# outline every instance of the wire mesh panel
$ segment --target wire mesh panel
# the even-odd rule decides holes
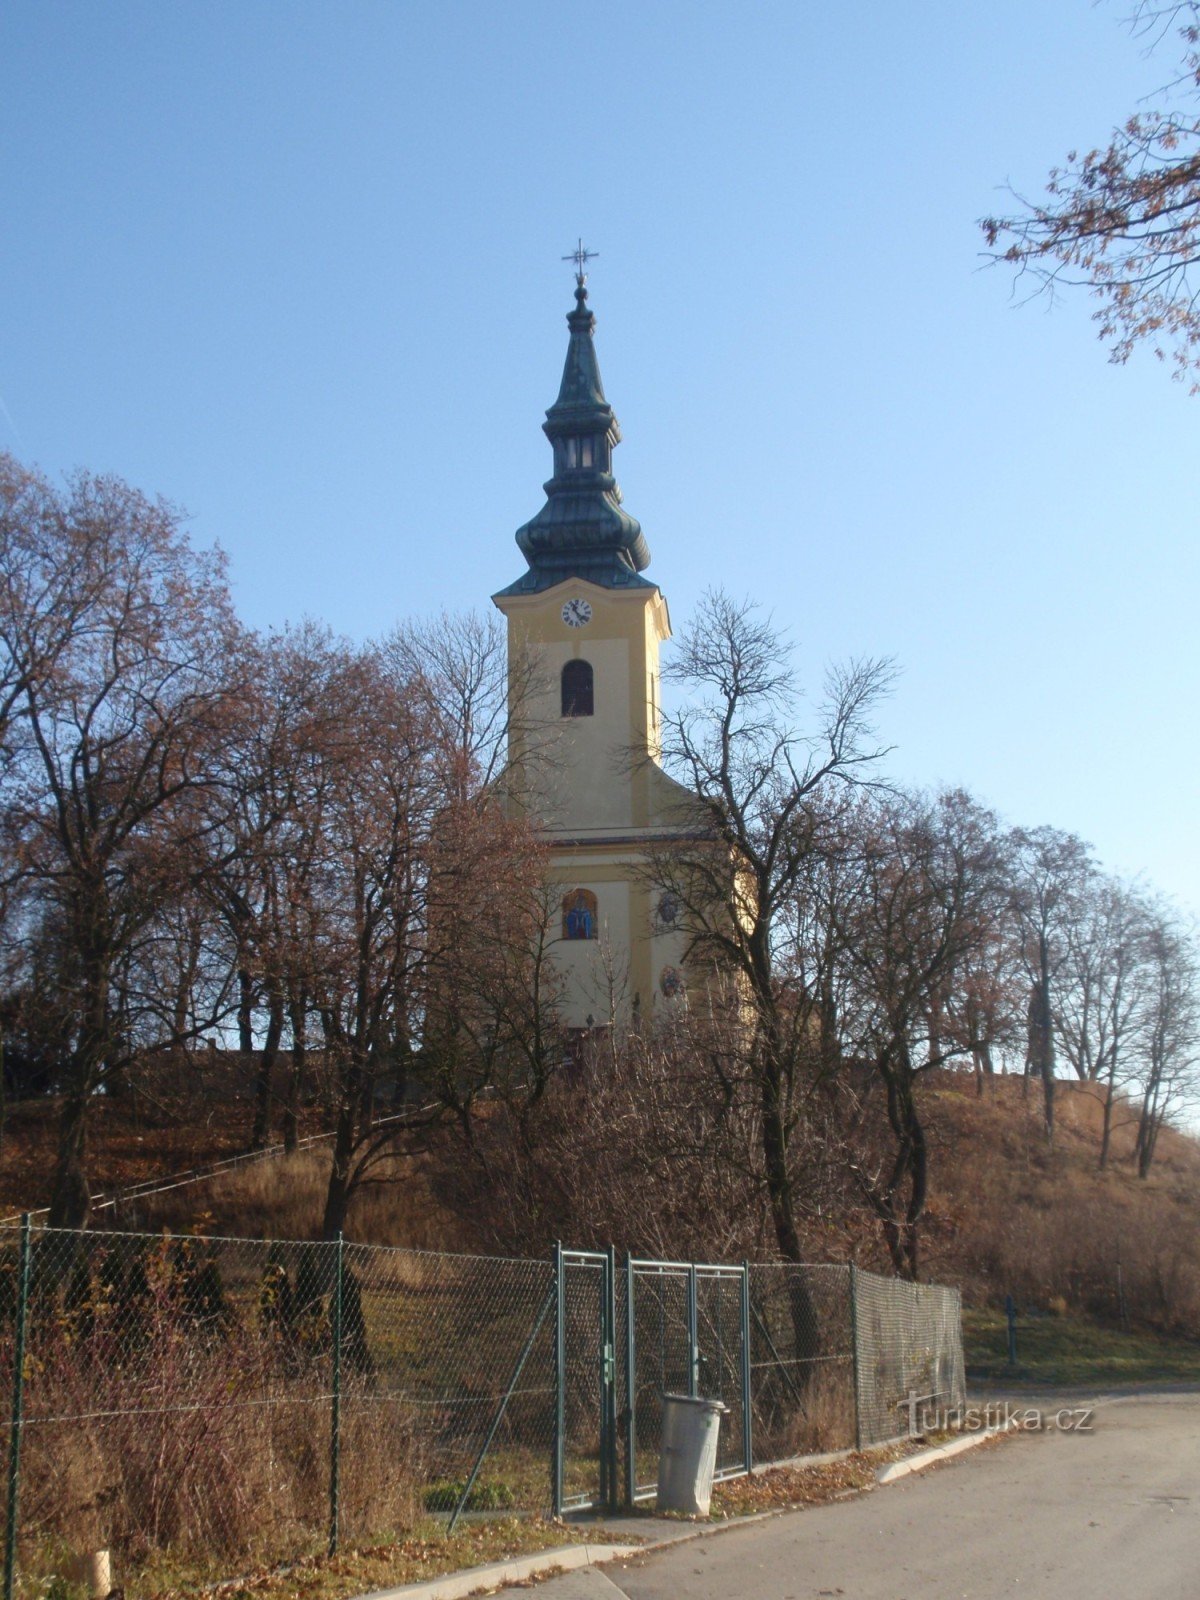
[[[0,1459],[8,1470],[13,1462],[13,1411],[10,1399],[14,1394],[13,1381],[17,1350],[18,1307],[22,1299],[20,1282],[22,1253],[19,1231],[11,1228],[0,1228],[0,1406],[4,1407],[0,1419]],[[13,1485],[10,1478],[0,1496],[0,1546],[5,1552],[6,1563],[15,1556],[15,1549],[9,1550],[9,1506]]]
[[[579,1509],[604,1503],[610,1498],[608,1395],[613,1376],[612,1334],[609,1322],[610,1263],[607,1256],[594,1252],[563,1251],[561,1258],[562,1305],[560,1331],[562,1374],[560,1474],[558,1504],[562,1510]]]
[[[131,1589],[160,1587],[182,1564],[195,1580],[227,1576],[233,1562],[271,1562],[320,1548],[327,1522],[331,1413],[329,1296],[335,1264],[334,1247],[45,1230],[31,1234],[20,1493],[20,1591],[32,1594],[57,1566],[61,1552],[110,1548]]]
[[[471,1488],[473,1508],[548,1507],[554,1412],[554,1279],[550,1264],[313,1244],[34,1230],[31,1239],[20,1485],[19,1594],[39,1595],[68,1552],[108,1548],[127,1596],[213,1580],[252,1566],[291,1560],[326,1548],[333,1527],[352,1538],[385,1538],[411,1525],[415,1514],[453,1509],[489,1435],[488,1461]],[[11,1388],[17,1252],[12,1229],[0,1231],[0,1383]]]
[[[745,1273],[743,1268],[700,1265],[696,1266],[696,1363],[698,1392],[702,1397],[720,1399],[728,1409],[719,1426],[716,1478],[728,1477],[745,1471],[743,1380],[743,1289]]]
[[[965,1404],[965,1381],[961,1333],[961,1300],[957,1290],[934,1285],[914,1284],[858,1271],[856,1275],[856,1319],[859,1427],[862,1444],[881,1443],[917,1430],[923,1412],[931,1407],[958,1408]]]
[[[407,1496],[410,1510],[454,1511],[489,1434],[490,1443],[464,1509],[545,1509],[549,1503],[555,1408],[554,1275],[550,1263],[346,1246],[343,1291],[342,1521],[347,1537],[376,1536],[381,1485],[391,1483],[398,1510]]]
[[[690,1267],[686,1264],[633,1260],[629,1264],[630,1303],[625,1313],[633,1322],[625,1384],[627,1481],[632,1483],[634,1499],[655,1494],[661,1445],[662,1395],[695,1393],[696,1375],[693,1360],[690,1299]]]
[[[849,1267],[844,1266],[772,1264],[750,1266],[751,1395],[755,1462],[762,1464],[796,1455],[854,1446],[855,1438],[854,1350]]]

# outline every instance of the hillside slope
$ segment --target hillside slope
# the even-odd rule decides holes
[[[977,1099],[973,1078],[940,1073],[925,1086],[924,1102],[933,1145],[933,1191],[926,1222],[925,1257],[929,1277],[960,1284],[968,1305],[999,1304],[1009,1292],[1023,1305],[1072,1310],[1176,1332],[1200,1333],[1200,1143],[1186,1134],[1164,1128],[1150,1178],[1139,1181],[1130,1160],[1134,1130],[1132,1107],[1115,1106],[1113,1148],[1107,1171],[1097,1169],[1103,1110],[1096,1086],[1060,1082],[1054,1148],[1044,1142],[1036,1087],[1027,1096],[1022,1078],[994,1078]]]
[[[1038,1094],[1020,1078],[995,1077],[978,1097],[972,1076],[942,1072],[925,1079],[920,1094],[931,1146],[931,1194],[923,1227],[924,1276],[961,1286],[967,1305],[999,1307],[1010,1292],[1024,1309],[1081,1313],[1112,1322],[1200,1336],[1200,1141],[1165,1129],[1150,1179],[1138,1181],[1132,1166],[1133,1109],[1117,1106],[1110,1168],[1098,1171],[1102,1106],[1096,1086],[1060,1083],[1057,1140],[1051,1149],[1042,1136]],[[118,1209],[115,1225],[145,1229],[202,1227],[221,1234],[310,1238],[319,1225],[329,1158],[320,1146],[146,1198]],[[360,1241],[433,1249],[476,1250],[492,1246],[470,1202],[460,1202],[462,1147],[448,1131],[439,1147],[397,1166],[391,1181],[371,1185],[352,1202],[347,1232]],[[209,1108],[202,1124],[131,1116],[115,1104],[96,1108],[96,1181],[107,1186],[200,1165],[245,1147],[246,1107]],[[0,1162],[0,1196],[9,1208],[43,1202],[53,1129],[50,1105],[16,1108]],[[820,1255],[851,1255],[863,1265],[887,1270],[874,1221],[862,1213],[844,1217]]]

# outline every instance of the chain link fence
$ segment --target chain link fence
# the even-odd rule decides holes
[[[838,1265],[800,1266],[769,1264],[749,1267],[751,1316],[751,1397],[755,1454],[759,1460],[778,1460],[805,1453],[835,1450],[857,1442],[855,1411],[855,1350],[851,1268]]]
[[[725,1401],[717,1474],[727,1477],[786,1456],[890,1439],[908,1430],[911,1396],[961,1404],[964,1377],[957,1292],[891,1281],[841,1266],[726,1266],[613,1260],[612,1253],[556,1250],[550,1260],[512,1260],[361,1246],[25,1228],[0,1227],[0,1383],[10,1399],[0,1432],[8,1474],[3,1509],[6,1596],[43,1597],[74,1556],[107,1548],[128,1600],[220,1580],[352,1543],[386,1542],[424,1517],[613,1506],[654,1494],[663,1393],[701,1394]]]
[[[859,1445],[880,1443],[915,1429],[922,1405],[956,1409],[965,1405],[965,1371],[961,1331],[961,1296],[956,1289],[889,1279],[855,1269],[853,1276],[858,1436]]]

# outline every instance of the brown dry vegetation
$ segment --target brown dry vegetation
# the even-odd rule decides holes
[[[205,1168],[249,1150],[254,1116],[252,1086],[257,1061],[233,1051],[206,1051],[182,1051],[140,1064],[138,1073],[120,1086],[120,1092],[94,1096],[89,1107],[87,1149],[95,1192],[106,1195],[165,1176]],[[51,1197],[62,1104],[60,1095],[49,1095],[14,1101],[5,1108],[3,1144],[0,1148],[0,1210],[46,1207]],[[314,1097],[299,1107],[298,1133],[301,1138],[325,1132],[331,1124],[323,1098]],[[277,1099],[282,1105],[287,1088],[283,1072],[276,1073]]]
[[[922,1104],[933,1149],[933,1186],[926,1224],[926,1277],[962,1286],[967,1304],[996,1304],[1009,1292],[1024,1306],[1064,1309],[1173,1333],[1200,1334],[1200,1141],[1166,1129],[1150,1179],[1137,1179],[1133,1166],[1134,1113],[1118,1105],[1109,1171],[1097,1170],[1103,1108],[1099,1086],[1061,1082],[1057,1141],[1046,1147],[1037,1090],[1020,1077],[989,1077],[980,1098],[972,1075],[941,1072],[922,1077]],[[439,1250],[488,1250],[540,1254],[557,1234],[577,1245],[608,1242],[723,1258],[771,1256],[770,1242],[750,1218],[750,1188],[722,1180],[722,1215],[709,1205],[716,1196],[698,1163],[681,1163],[673,1179],[620,1153],[611,1093],[565,1087],[559,1130],[590,1126],[587,1152],[549,1142],[541,1183],[523,1219],[505,1163],[484,1168],[448,1129],[431,1150],[396,1165],[391,1179],[365,1189],[353,1202],[346,1234],[361,1242]],[[238,1237],[313,1238],[317,1232],[329,1163],[320,1146],[144,1200],[120,1216],[122,1226],[181,1229],[203,1218],[209,1231]],[[845,1209],[807,1218],[804,1244],[811,1259],[855,1259],[863,1266],[887,1270],[873,1221],[862,1212]],[[38,1119],[28,1114],[15,1122],[4,1163],[11,1197],[30,1161],[23,1137]],[[587,1154],[587,1170],[563,1185],[562,1166],[572,1155]],[[125,1170],[144,1176],[131,1140],[148,1136],[125,1132]],[[590,1115],[578,1117],[585,1095]]]
[[[236,1238],[310,1239],[318,1236],[328,1180],[330,1151],[319,1146],[221,1174],[205,1182],[151,1197],[125,1209],[121,1225],[180,1231],[205,1219],[208,1231]],[[478,1232],[467,1218],[445,1204],[437,1192],[454,1157],[445,1151],[408,1158],[392,1177],[360,1189],[350,1201],[346,1235],[357,1243],[402,1245],[412,1249],[466,1251],[478,1246]]]
[[[1079,1312],[1192,1336],[1200,1335],[1200,1143],[1185,1134],[1166,1128],[1151,1177],[1139,1181],[1131,1162],[1135,1128],[1131,1111],[1115,1108],[1114,1154],[1107,1171],[1097,1170],[1103,1107],[1097,1085],[1059,1083],[1059,1125],[1053,1149],[1038,1136],[1041,1109],[1021,1078],[995,1077],[980,1100],[970,1077],[941,1074],[925,1087],[937,1177],[925,1227],[929,1277],[962,1285],[967,1304],[995,1304],[1011,1291],[1020,1305]]]

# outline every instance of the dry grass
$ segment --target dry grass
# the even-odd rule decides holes
[[[754,1373],[754,1453],[760,1458],[781,1460],[807,1454],[817,1454],[846,1448],[855,1440],[855,1410],[852,1360],[848,1357],[844,1360],[815,1364],[796,1397],[780,1384],[774,1370]]]
[[[89,1142],[91,1182],[96,1192],[106,1192],[159,1176],[213,1163],[246,1149],[250,1111],[236,1101],[220,1106],[193,1107],[187,1118],[133,1102],[96,1100],[89,1113]],[[48,1205],[58,1138],[58,1101],[53,1099],[21,1102],[9,1107],[0,1168],[0,1213]]]
[[[1023,1309],[1061,1310],[1174,1335],[1200,1335],[1200,1144],[1184,1134],[1164,1130],[1158,1159],[1148,1181],[1138,1180],[1126,1155],[1131,1142],[1128,1114],[1118,1107],[1113,1159],[1105,1173],[1097,1169],[1102,1110],[1094,1086],[1060,1084],[1056,1144],[1049,1148],[1040,1130],[1040,1103],[1034,1088],[1026,1098],[1021,1078],[993,1079],[984,1098],[976,1098],[971,1078],[942,1074],[927,1085],[924,1101],[932,1148],[933,1189],[925,1223],[925,1269],[931,1279],[961,1284],[967,1304],[999,1306],[1010,1292]]]
[[[186,1231],[201,1221],[208,1231],[232,1238],[311,1239],[319,1236],[329,1174],[330,1152],[322,1147],[278,1157],[220,1174],[203,1182],[148,1198],[122,1210],[121,1224],[151,1230]],[[437,1191],[442,1165],[434,1156],[418,1156],[398,1165],[390,1180],[362,1188],[351,1198],[345,1233],[357,1243],[382,1244],[429,1250],[470,1250],[476,1241],[467,1223],[438,1199]]]
[[[247,1341],[232,1336],[217,1346],[159,1325],[148,1351],[115,1359],[101,1349],[81,1354],[70,1332],[34,1340],[39,1418],[25,1429],[22,1468],[21,1591],[38,1596],[63,1569],[66,1553],[110,1547],[131,1600],[160,1589],[164,1571],[187,1571],[191,1584],[215,1582],[237,1571],[317,1551],[325,1544],[329,1503],[330,1407],[318,1362],[285,1377]],[[342,1414],[342,1525],[348,1539],[386,1540],[417,1520],[422,1469],[417,1419],[404,1403],[374,1394],[357,1403],[350,1383]],[[145,1409],[150,1398],[163,1401],[161,1409]]]

